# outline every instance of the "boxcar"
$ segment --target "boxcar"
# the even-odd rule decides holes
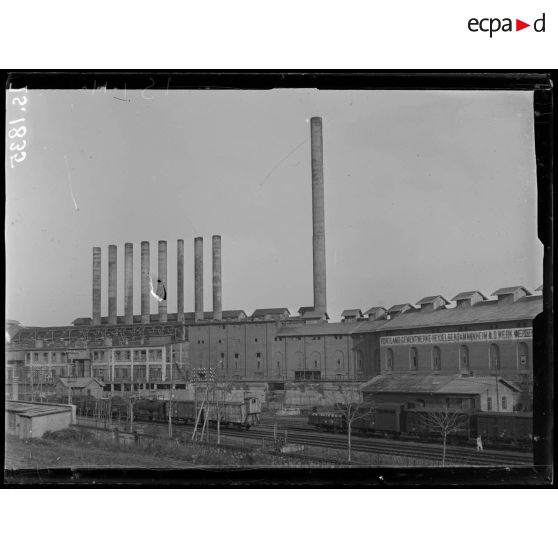
[[[374,422],[373,427],[374,431],[383,433],[389,435],[398,436],[404,429],[404,421],[402,421],[402,405],[381,404],[376,406],[372,416]]]
[[[308,424],[320,430],[331,432],[341,432],[345,430],[345,421],[342,413],[335,411],[323,411],[319,412],[314,412],[309,415],[308,420]]]
[[[160,421],[165,420],[165,401],[154,399],[148,400],[139,400],[134,403],[134,418],[138,420],[151,421]]]
[[[442,436],[442,431],[441,426],[436,425],[434,419],[436,409],[429,410],[419,409],[403,410],[402,431],[404,434],[424,440],[439,442]],[[448,443],[461,443],[466,442],[476,437],[476,423],[474,413],[460,412],[456,412],[448,415],[448,419],[455,419],[458,430],[449,433],[448,439]]]
[[[479,412],[477,416],[477,426],[478,432],[481,436],[485,445],[492,446],[499,446],[520,447],[525,448],[530,447],[532,440],[532,413],[524,412]]]

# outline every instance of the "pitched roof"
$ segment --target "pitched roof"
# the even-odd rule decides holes
[[[424,297],[415,304],[417,305],[428,304],[433,302],[437,300],[437,299],[441,299],[446,303],[444,304],[449,304],[449,302],[444,296],[440,295],[436,295],[432,296]]]
[[[342,317],[352,317],[361,316],[363,315],[361,309],[347,309],[342,312]]]
[[[30,417],[53,414],[62,412],[66,413],[70,412],[71,407],[67,405],[50,403],[48,404],[35,402],[13,401],[5,401],[5,407],[6,411],[14,412],[21,416]]]
[[[351,323],[341,322],[332,323],[324,322],[318,322],[320,323],[310,324],[284,325],[277,333],[277,337],[293,337],[331,335],[349,335],[359,323],[349,322]]]
[[[405,307],[414,308],[413,304],[408,303],[404,303],[402,304],[398,304],[391,306],[388,310],[389,313],[402,311]]]
[[[375,322],[368,322],[369,324],[380,323],[378,330],[385,331],[412,329],[426,327],[448,326],[465,324],[470,325],[481,323],[489,323],[522,320],[531,320],[542,311],[542,295],[525,296],[512,304],[506,305],[498,305],[497,301],[484,301],[468,308],[443,308],[435,312],[406,312],[398,314],[390,320]]]
[[[224,318],[236,318],[241,314],[247,315],[245,314],[247,313],[243,310],[226,310],[222,312],[223,319]]]
[[[452,298],[453,301],[458,301],[471,298],[474,294],[478,294],[482,297],[483,301],[489,299],[481,292],[477,290],[475,291],[467,291],[458,293],[455,297]]]
[[[374,393],[380,393],[423,392],[425,393],[437,391],[458,376],[457,374],[447,375],[418,375],[409,375],[381,375],[377,376],[362,386],[363,391]]]
[[[302,320],[309,319],[329,319],[329,317],[327,313],[319,312],[311,310],[306,312],[302,315]]]
[[[251,317],[262,317],[266,315],[281,315],[286,313],[290,316],[290,311],[286,308],[265,308],[261,309],[256,309]]]
[[[95,382],[101,386],[102,388],[105,384],[96,378],[88,377],[90,378],[59,378],[58,381],[65,387],[77,388],[80,389],[88,386],[90,383]]]
[[[386,308],[382,306],[374,306],[367,310],[364,314],[368,314],[375,313],[379,310],[383,310],[386,311]]]
[[[311,312],[314,311],[314,307],[312,306],[302,306],[298,309],[298,313],[302,315],[303,314],[307,312]]]
[[[482,394],[495,384],[495,378],[462,377],[456,373],[447,375],[442,374],[438,375],[433,374],[427,375],[381,375],[376,377],[362,386],[362,390],[372,393],[432,393],[455,394]],[[507,386],[514,391],[518,391],[516,386],[499,378],[499,383]]]
[[[527,295],[531,295],[532,294],[529,290],[522,286],[512,286],[514,287],[509,287],[501,288],[493,292],[491,296],[496,296],[515,293],[516,291],[520,289],[524,291]]]

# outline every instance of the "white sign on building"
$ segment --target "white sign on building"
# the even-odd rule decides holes
[[[509,341],[527,339],[532,339],[532,328],[516,328],[514,329],[500,329],[479,331],[463,332],[452,332],[424,334],[389,336],[380,338],[380,345],[384,346],[397,345],[409,345],[432,344],[464,342],[480,342]]]

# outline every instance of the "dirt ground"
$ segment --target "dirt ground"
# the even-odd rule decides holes
[[[56,440],[37,439],[24,441],[10,435],[6,440],[6,448],[5,469],[9,470],[18,469],[29,469],[97,467],[160,468],[186,468],[194,466],[186,461],[162,456],[152,456],[142,453],[124,450],[107,449],[81,444],[76,445]]]

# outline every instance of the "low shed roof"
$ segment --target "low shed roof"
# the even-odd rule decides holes
[[[25,417],[33,417],[59,413],[65,413],[70,411],[71,407],[67,405],[46,404],[33,402],[7,401],[6,400],[5,407],[8,412],[12,412]]]

